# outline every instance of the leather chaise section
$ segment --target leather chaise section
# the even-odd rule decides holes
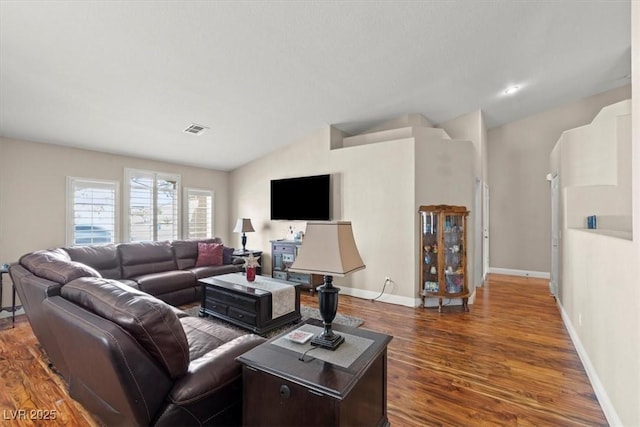
[[[175,379],[185,374],[189,364],[189,348],[186,336],[178,318],[174,312],[169,306],[156,298],[142,292],[133,292],[116,282],[108,279],[84,278],[69,283],[61,289],[61,293],[63,297],[100,316],[117,324],[131,334],[155,359],[157,363],[165,368],[169,377]]]
[[[165,404],[165,397],[174,384],[165,372],[130,334],[118,325],[61,297],[53,297],[43,302],[43,310],[49,319],[55,339],[59,341],[70,368],[69,389],[70,395],[87,409],[98,417],[102,424],[109,426],[147,426],[151,424],[157,413]]]
[[[160,295],[169,293],[175,291],[189,288],[193,290],[196,284],[195,275],[189,271],[179,270],[174,270],[157,273],[148,274],[141,276],[135,276],[130,278],[138,283],[139,289],[153,295]]]

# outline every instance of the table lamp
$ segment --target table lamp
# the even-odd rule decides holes
[[[246,252],[246,246],[247,238],[245,232],[253,232],[255,231],[251,223],[250,218],[238,218],[233,232],[240,233],[241,231],[242,235],[241,241],[242,243],[243,252]]]
[[[351,221],[330,221],[328,222],[308,222],[303,243],[298,255],[293,264],[289,267],[289,271],[311,274],[324,274],[324,284],[318,287],[319,311],[323,320],[324,330],[321,334],[312,338],[311,345],[334,350],[344,342],[344,337],[335,333],[332,329],[332,323],[337,312],[339,288],[333,287],[333,276],[343,277],[357,271],[365,268],[355,243],[352,230]]]

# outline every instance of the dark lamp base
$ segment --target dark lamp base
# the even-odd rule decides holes
[[[323,334],[318,335],[313,337],[311,341],[311,345],[314,346],[328,349],[333,351],[339,347],[345,340],[343,336],[333,333],[332,336],[326,336]]]
[[[332,331],[332,322],[337,312],[339,288],[335,288],[332,284],[334,278],[330,275],[324,275],[324,285],[317,287],[318,294],[320,314],[323,320],[324,329],[323,333],[314,337],[311,342],[311,345],[333,350],[337,348],[343,343],[345,339]]]

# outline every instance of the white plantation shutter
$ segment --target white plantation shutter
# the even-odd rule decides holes
[[[126,178],[128,185],[128,241],[145,241],[174,240],[179,237],[179,197],[180,175],[127,169]]]
[[[101,180],[67,177],[67,245],[73,246],[78,245],[86,245],[114,243],[118,240],[118,182]]]
[[[209,238],[213,236],[213,192],[209,190],[204,190],[189,188],[185,188],[185,203],[184,210],[185,214],[184,234],[184,238],[189,239]]]

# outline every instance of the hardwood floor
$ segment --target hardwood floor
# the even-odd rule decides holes
[[[527,425],[531,426],[608,425],[577,354],[564,327],[555,301],[548,293],[547,280],[492,275],[485,286],[477,290],[476,299],[468,313],[461,312],[460,306],[446,307],[442,314],[435,309],[411,308],[341,297],[339,312],[365,318],[364,327],[393,335],[388,352],[388,411],[391,424],[395,426],[452,426]]]
[[[459,306],[448,306],[440,313],[435,309],[410,308],[344,296],[340,297],[339,313],[361,317],[366,321],[362,327],[394,335],[388,350],[388,414],[392,426],[483,426],[506,425],[531,426],[594,426],[607,424],[577,354],[563,325],[554,299],[548,295],[547,280],[492,275],[485,286],[478,289],[475,302],[468,313],[461,312]],[[2,380],[0,391],[0,425],[96,425],[91,416],[69,397],[60,378],[49,370],[27,322],[20,315],[15,329],[11,329],[10,319],[0,320],[0,370]],[[6,421],[17,409],[56,410],[57,420],[49,421]],[[317,297],[304,293],[302,304],[317,306]]]

